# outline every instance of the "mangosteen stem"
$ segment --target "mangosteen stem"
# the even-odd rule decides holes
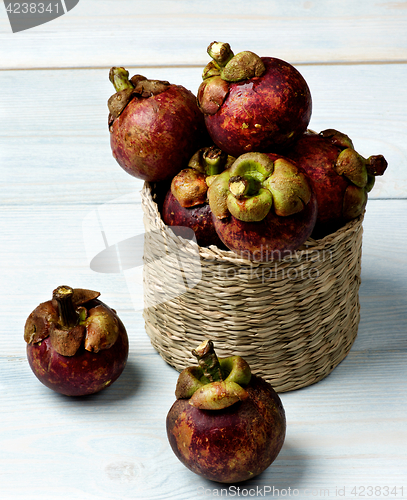
[[[209,176],[213,175],[217,175],[222,172],[226,163],[228,155],[224,152],[218,148],[212,146],[206,150],[203,154],[203,158],[205,162],[205,173]]]
[[[53,291],[53,299],[57,301],[58,306],[59,322],[62,327],[67,328],[73,328],[78,322],[79,317],[74,305],[73,300],[73,288],[66,286],[60,286]]]
[[[240,199],[245,196],[249,196],[258,192],[260,187],[259,182],[252,178],[247,178],[237,175],[239,176],[232,176],[229,180],[229,189],[231,193],[236,197],[234,198]]]
[[[192,354],[197,357],[199,365],[202,369],[206,378],[211,382],[216,382],[223,381],[223,378],[220,363],[218,359],[214,350],[214,346],[212,340],[205,340],[196,350],[192,350]]]
[[[256,77],[261,77],[266,70],[265,65],[261,58],[256,54],[250,51],[243,51],[235,55],[228,43],[214,42],[208,46],[207,51],[212,60],[205,68],[202,76],[204,81],[212,76],[218,76],[226,82],[236,82]],[[216,86],[218,86],[218,79],[214,78],[217,83]]]
[[[114,86],[116,92],[129,89],[133,89],[134,87],[132,83],[129,79],[129,72],[125,68],[121,67],[111,67],[109,74],[109,79]]]
[[[375,176],[379,176],[383,175],[388,165],[387,161],[386,160],[383,155],[373,155],[375,156],[371,156],[367,159],[366,166],[368,174]]]
[[[220,42],[213,42],[208,46],[207,51],[208,55],[211,57],[218,66],[223,67],[233,58],[234,54],[229,44]]]

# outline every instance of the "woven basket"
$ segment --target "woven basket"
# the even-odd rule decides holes
[[[309,239],[291,258],[276,262],[252,262],[238,257],[235,253],[215,247],[200,247],[196,243],[177,236],[163,223],[159,210],[160,197],[154,184],[145,183],[142,192],[145,231],[144,256],[144,317],[146,330],[152,344],[166,362],[179,371],[197,362],[190,352],[206,338],[213,340],[218,356],[241,355],[246,359],[254,373],[264,378],[279,392],[295,390],[317,382],[328,375],[347,355],[356,337],[360,316],[359,292],[360,282],[363,215],[349,223],[344,227],[320,240]]]

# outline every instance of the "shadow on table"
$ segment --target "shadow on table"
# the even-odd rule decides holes
[[[98,407],[108,406],[121,401],[131,398],[138,390],[143,381],[142,369],[133,360],[129,359],[124,370],[118,379],[110,386],[93,395],[85,396],[69,397],[55,393],[57,397],[59,397],[69,404],[71,402],[76,404],[80,401],[82,405],[90,405]]]

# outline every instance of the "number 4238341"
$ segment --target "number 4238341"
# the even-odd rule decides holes
[[[356,498],[361,497],[376,497],[374,498],[383,497],[404,497],[404,487],[375,486],[354,486],[350,492],[352,496]]]
[[[15,2],[11,2],[6,5],[6,11],[11,14],[41,14],[45,13],[52,14],[58,14],[60,7],[59,3],[41,3],[43,2],[37,3],[32,2],[30,3],[26,2],[22,3]]]

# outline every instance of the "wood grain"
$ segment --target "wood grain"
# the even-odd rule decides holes
[[[241,496],[288,497],[288,487],[296,498],[358,498],[352,488],[378,487],[369,498],[407,498],[407,412],[405,396],[407,385],[407,256],[407,87],[407,3],[403,1],[282,1],[273,0],[235,1],[159,0],[83,0],[64,17],[15,35],[0,4],[0,307],[0,500],[88,500],[161,499],[188,500],[199,497]],[[337,128],[351,136],[357,149],[362,155],[384,154],[390,165],[371,193],[364,222],[360,322],[358,336],[347,358],[325,379],[313,386],[281,395],[289,423],[285,445],[275,463],[260,476],[243,485],[224,486],[203,480],[185,468],[171,452],[165,432],[165,417],[173,401],[177,374],[154,350],[145,331],[141,309],[136,309],[123,272],[104,273],[91,270],[92,250],[100,245],[102,227],[109,245],[144,231],[139,193],[143,183],[127,175],[116,163],[110,152],[106,100],[114,92],[107,75],[111,65],[122,65],[135,72],[181,84],[196,93],[207,58],[206,47],[213,40],[228,41],[236,52],[247,49],[294,63],[308,81],[313,97],[312,129]],[[126,326],[130,341],[130,359],[122,376],[108,390],[87,398],[65,398],[47,389],[36,380],[27,363],[23,335],[25,319],[38,303],[49,299],[54,287],[63,284],[100,290],[102,300],[115,308]],[[386,493],[385,487],[396,488],[397,496]]]
[[[242,0],[220,2],[213,0],[206,2],[183,0],[160,1],[120,0],[87,0],[81,2],[66,15],[50,23],[10,36],[11,31],[4,14],[0,20],[0,44],[5,50],[0,64],[2,68],[105,67],[116,65],[157,66],[201,65],[207,62],[206,48],[213,40],[230,42],[234,51],[252,50],[260,55],[271,55],[297,63],[380,62],[407,61],[406,27],[406,10],[404,1],[389,1],[373,2],[369,0],[336,2],[294,0],[283,6],[281,2],[261,0],[248,4]],[[33,43],[36,47],[35,64],[32,58]]]

